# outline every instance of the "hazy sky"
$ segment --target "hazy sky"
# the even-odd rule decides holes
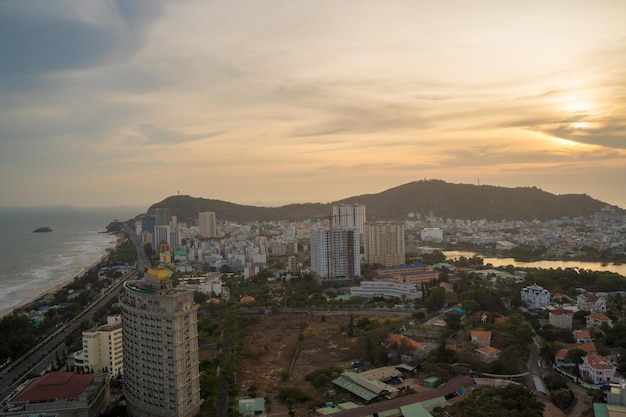
[[[208,0],[0,0],[0,205],[148,205],[177,193],[247,204],[272,205],[296,202],[327,202],[361,194],[376,193],[401,184],[426,178],[459,183],[538,187],[554,194],[583,193],[626,209],[626,0],[602,0],[340,1]]]

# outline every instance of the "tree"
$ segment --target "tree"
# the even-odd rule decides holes
[[[463,327],[462,326],[461,316],[455,312],[449,312],[451,313],[447,313],[444,317],[444,320],[446,324],[449,329],[454,331],[459,330]]]
[[[444,288],[438,286],[431,291],[430,294],[426,300],[426,308],[431,312],[437,311],[443,308],[445,304],[445,292]]]

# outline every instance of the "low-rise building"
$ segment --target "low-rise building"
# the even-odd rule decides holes
[[[556,309],[549,312],[549,324],[559,328],[571,329],[573,321],[573,311],[565,309]]]
[[[109,397],[109,385],[105,374],[89,374],[81,375],[70,372],[52,372],[40,377],[32,379],[16,390],[15,394],[5,399],[0,415],[9,417],[26,415],[37,416],[44,414],[55,414],[59,417],[98,417],[107,404]]]
[[[619,382],[615,380],[616,370],[615,365],[608,356],[604,356],[595,354],[589,354],[583,358],[583,363],[579,365],[580,374],[583,378],[587,377],[591,379],[594,384],[606,384],[612,382]]]
[[[577,300],[577,305],[578,309],[584,311],[588,311],[592,313],[602,313],[606,312],[607,308],[607,304],[606,299],[602,296],[597,296],[589,292],[585,292],[578,295]]]
[[[491,346],[482,346],[474,350],[477,352],[478,356],[481,361],[486,363],[490,363],[498,359],[500,356],[501,351]]]
[[[471,341],[476,344],[480,347],[485,346],[490,346],[491,342],[492,332],[488,331],[472,330],[471,333]]]
[[[109,373],[113,375],[119,375],[123,374],[122,324],[120,315],[107,317],[107,324],[82,332],[82,339],[83,349],[74,353],[75,365],[80,372],[87,373]]]
[[[418,290],[415,284],[381,280],[376,280],[372,281],[362,281],[358,287],[351,287],[350,292],[351,296],[359,296],[367,299],[376,297],[391,298],[393,297],[408,300],[417,300],[422,298],[422,291]]]
[[[599,328],[602,324],[606,324],[612,328],[613,326],[613,321],[607,316],[601,313],[593,313],[585,317],[586,321],[586,326],[589,328],[594,327]]]
[[[529,309],[537,309],[544,308],[548,306],[550,302],[550,292],[547,290],[535,284],[531,286],[527,286],[521,290],[521,301],[524,302]]]

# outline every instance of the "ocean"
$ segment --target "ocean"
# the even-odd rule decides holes
[[[106,254],[106,250],[114,245],[115,236],[104,233],[106,226],[114,220],[124,221],[144,212],[146,207],[123,207],[89,208],[59,207],[5,208],[0,208],[0,316],[52,289],[72,279]],[[38,227],[51,227],[52,233],[32,233]]]

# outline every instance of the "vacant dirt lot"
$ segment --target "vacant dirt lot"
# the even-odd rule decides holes
[[[305,378],[307,374],[317,369],[335,366],[347,367],[353,360],[362,358],[366,352],[355,337],[348,337],[346,333],[350,319],[349,313],[343,314],[328,313],[324,315],[287,314],[251,315],[244,343],[245,348],[239,357],[239,369],[238,380],[241,388],[240,392],[243,396],[253,387],[257,395],[271,398],[270,414],[287,414],[287,407],[276,397],[281,387],[298,387],[320,401],[328,399],[325,393],[317,391]],[[400,326],[402,317],[393,315],[378,316],[355,314],[353,320],[355,325],[362,316],[377,321],[382,325],[378,332],[382,334]],[[300,409],[298,415],[308,415],[307,411]],[[290,370],[289,378],[284,374]]]

